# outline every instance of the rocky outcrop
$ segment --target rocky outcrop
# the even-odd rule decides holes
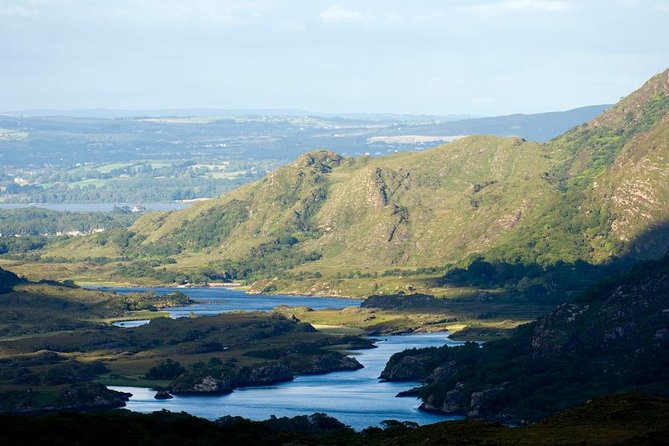
[[[669,395],[669,285],[669,255],[662,260],[643,264],[592,289],[571,302],[560,305],[533,323],[520,326],[510,338],[486,343],[481,348],[471,343],[462,346],[411,350],[392,355],[382,376],[394,380],[420,379],[426,385],[416,391],[423,399],[422,409],[459,414],[496,421],[532,421],[596,397],[617,392],[639,391],[665,396]]]
[[[440,366],[435,368],[429,376],[428,375],[427,381],[432,383],[441,382],[447,381],[457,369],[457,361],[450,361]]]
[[[502,421],[511,417],[507,414],[501,414],[491,409],[491,402],[506,388],[506,383],[499,385],[489,387],[483,390],[469,393],[466,389],[464,382],[457,382],[453,389],[446,392],[443,398],[431,394],[421,405],[419,409],[431,412],[435,412],[454,415],[464,415],[474,418],[483,418]]]
[[[364,367],[355,358],[337,354],[324,354],[322,355],[314,355],[310,357],[306,365],[301,368],[298,373],[301,374],[322,374],[337,371],[355,371]]]
[[[450,414],[462,414],[467,412],[468,408],[464,402],[466,397],[464,384],[460,382],[455,385],[455,387],[446,393],[442,400],[434,395],[430,395],[420,407],[421,410],[443,413]]]
[[[388,365],[382,372],[380,376],[381,379],[389,381],[419,381],[425,379],[425,369],[428,364],[429,358],[424,356],[405,356],[399,361]]]
[[[577,342],[574,336],[576,333],[571,328],[577,321],[590,307],[586,304],[562,304],[545,316],[537,321],[533,331],[531,343],[535,355],[539,355],[548,356],[561,353]]]
[[[208,375],[191,383],[176,382],[171,389],[171,393],[176,394],[223,394],[232,392],[233,386],[229,381],[213,377]]]
[[[247,379],[241,382],[241,385],[248,386],[259,386],[294,380],[294,376],[291,370],[287,367],[281,364],[269,363],[271,364],[263,364],[256,366],[251,369]]]
[[[86,383],[67,387],[59,392],[55,402],[48,405],[39,404],[42,397],[46,392],[25,392],[21,395],[14,395],[13,407],[5,407],[4,404],[0,405],[0,413],[35,414],[54,412],[77,411],[108,409],[123,407],[132,394],[111,390],[102,384],[94,383]],[[45,399],[52,399],[50,395]]]
[[[159,390],[154,397],[154,399],[164,400],[165,399],[171,399],[174,397],[166,390]]]
[[[489,413],[488,410],[492,399],[503,391],[506,386],[506,383],[488,388],[482,391],[472,392],[470,398],[469,405],[469,409],[467,412],[467,416],[476,418],[480,417],[502,419],[507,418],[507,416],[493,412]]]

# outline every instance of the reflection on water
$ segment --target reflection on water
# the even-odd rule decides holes
[[[268,419],[272,414],[281,417],[324,412],[357,429],[379,424],[383,420],[392,419],[426,424],[455,418],[417,411],[420,401],[415,398],[395,398],[396,393],[414,387],[417,383],[400,383],[380,382],[378,378],[388,359],[393,353],[410,348],[460,344],[446,339],[447,333],[383,336],[377,344],[378,348],[358,351],[356,357],[365,367],[355,372],[336,372],[324,375],[297,377],[294,381],[272,386],[237,389],[231,395],[217,396],[177,396],[170,400],[154,400],[155,392],[145,388],[123,387],[112,387],[117,390],[129,392],[133,394],[126,408],[134,411],[149,412],[164,409],[176,412],[182,411],[213,420],[225,415],[234,415],[256,420]]]
[[[133,328],[144,325],[148,324],[151,320],[134,320],[130,321],[122,321],[114,322],[113,325],[118,327],[125,328]]]

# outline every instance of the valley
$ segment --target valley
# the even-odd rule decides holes
[[[203,0],[192,1],[0,0],[0,445],[71,446],[209,446],[213,445],[266,446],[651,446],[668,444],[669,430],[669,41],[666,37],[669,0],[594,2],[567,0],[279,1]]]
[[[669,78],[668,69],[598,116],[546,142],[490,135],[466,136],[433,148],[378,156],[341,154],[329,149],[312,150],[263,170],[254,170],[226,193],[177,210],[148,212],[116,207],[108,212],[60,212],[31,208],[0,211],[0,339],[0,411],[10,415],[124,407],[144,413],[161,408],[183,410],[215,421],[189,419],[216,434],[243,423],[270,432],[297,423],[302,435],[332,435],[355,442],[413,443],[431,435],[503,444],[551,431],[559,438],[594,438],[592,428],[603,438],[653,439],[667,430],[663,423],[646,424],[635,415],[640,406],[649,407],[649,419],[661,420],[667,395],[667,270]],[[631,422],[629,437],[604,420],[618,404],[618,416]],[[350,385],[366,404],[332,404]],[[124,424],[143,423],[161,415],[118,414]],[[463,417],[478,420],[451,421],[420,428],[419,424]],[[250,411],[252,401],[264,401],[265,410]],[[525,426],[514,431],[490,422]],[[310,391],[323,397],[319,406]],[[325,413],[308,415],[311,408]],[[579,424],[579,415],[591,417]]]

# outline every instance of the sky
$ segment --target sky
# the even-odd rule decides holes
[[[587,105],[613,103],[642,84],[648,77],[669,67],[669,0],[279,0],[0,0],[0,110],[57,109],[164,109],[187,108],[252,109],[300,109],[315,112],[350,113],[460,114],[484,116],[564,110]]]

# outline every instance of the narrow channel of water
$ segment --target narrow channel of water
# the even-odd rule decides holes
[[[460,344],[447,338],[448,333],[432,333],[380,337],[376,349],[358,351],[356,358],[364,365],[363,369],[351,372],[336,372],[323,375],[300,376],[291,382],[265,387],[237,388],[232,394],[220,396],[177,396],[169,400],[154,400],[155,391],[146,388],[126,387],[111,387],[116,390],[133,393],[126,409],[139,412],[149,412],[165,409],[175,412],[184,411],[193,415],[213,420],[226,415],[242,416],[254,420],[262,420],[274,415],[278,417],[288,417],[323,412],[358,430],[380,423],[384,420],[412,421],[421,424],[426,424],[459,418],[428,413],[417,410],[420,402],[416,397],[396,398],[396,394],[419,383],[401,383],[381,382],[378,378],[389,357],[396,352],[411,348]]]

